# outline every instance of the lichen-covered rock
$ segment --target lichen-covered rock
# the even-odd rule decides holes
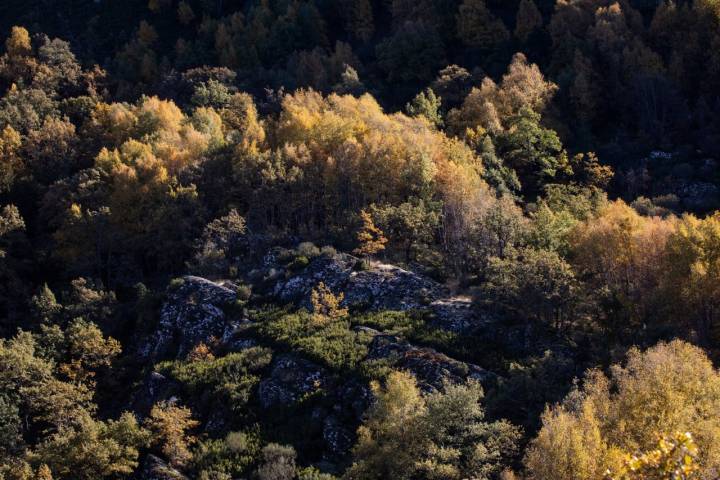
[[[330,452],[336,455],[346,455],[352,447],[355,441],[355,436],[348,426],[342,422],[334,415],[328,415],[323,422],[323,438]]]
[[[227,336],[234,327],[229,323],[224,310],[235,302],[237,294],[234,289],[200,277],[184,276],[179,286],[175,286],[170,292],[161,310],[159,324],[155,334],[140,347],[140,354],[154,359],[169,357],[182,358],[195,346],[201,342],[208,342],[212,337],[220,339]]]
[[[476,365],[455,360],[431,348],[419,347],[410,344],[392,335],[382,334],[378,332],[373,339],[369,347],[368,360],[390,359],[394,367],[412,372],[416,378],[419,386],[425,391],[431,391],[442,390],[446,382],[458,384],[463,383],[469,379],[474,379],[482,382],[486,382],[494,377],[492,373]]]
[[[477,309],[471,298],[467,297],[449,297],[447,298],[441,298],[432,302],[429,307],[432,314],[431,321],[433,325],[446,330],[458,333],[466,331],[472,328],[476,328],[481,324],[487,323],[487,319],[485,314]]]
[[[404,310],[425,308],[434,301],[447,294],[446,289],[440,284],[426,277],[395,266],[375,262],[369,264],[369,269],[360,271],[355,268],[360,259],[346,254],[322,255],[314,258],[306,268],[294,275],[281,277],[275,285],[273,292],[282,302],[293,302],[306,307],[310,306],[309,298],[312,290],[320,281],[335,292],[341,292],[346,296],[342,305],[353,308],[372,310]]]
[[[286,406],[291,405],[304,396],[324,388],[328,382],[326,371],[321,367],[309,361],[293,355],[282,355],[277,358],[271,372],[270,376],[262,381],[259,386],[258,392],[260,403],[264,408],[280,405]]]
[[[139,478],[146,480],[189,480],[186,476],[177,470],[170,466],[163,460],[155,455],[149,454],[146,458],[143,464],[142,472]]]

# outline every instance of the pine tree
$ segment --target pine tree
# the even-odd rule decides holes
[[[146,422],[147,427],[153,432],[153,443],[159,444],[163,452],[170,461],[171,465],[178,467],[183,466],[193,458],[189,448],[196,440],[186,432],[200,424],[192,418],[192,413],[190,409],[167,402],[160,402],[154,405]]]
[[[533,0],[521,0],[516,17],[516,25],[514,33],[516,38],[525,43],[533,32],[542,25],[543,19],[539,10]]]
[[[353,37],[363,42],[369,41],[372,37],[375,30],[372,6],[369,0],[352,0],[345,3],[344,9],[347,16],[347,28]]]
[[[485,50],[490,49],[503,42],[509,38],[509,33],[503,22],[492,14],[485,4],[484,0],[464,0],[460,7],[457,17],[457,29],[459,38],[468,46]]]
[[[437,127],[441,127],[444,122],[440,110],[442,103],[442,99],[436,95],[434,91],[429,87],[414,97],[413,100],[406,105],[406,110],[409,115],[414,116],[423,116],[432,124]]]

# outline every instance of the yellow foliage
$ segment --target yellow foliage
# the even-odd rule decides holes
[[[154,155],[160,159],[164,167],[173,174],[198,161],[211,144],[217,145],[221,143],[220,124],[220,117],[210,109],[204,109],[198,113],[196,118],[188,119],[174,102],[162,100],[157,97],[144,97],[136,106],[119,103],[109,104],[99,103],[95,106],[90,119],[85,128],[85,132],[97,138],[105,147],[119,147],[131,139],[139,140],[149,146]],[[101,150],[102,162],[106,160],[107,153]],[[196,129],[195,125],[200,126],[200,130]]]
[[[265,141],[266,135],[263,122],[259,118],[258,113],[252,98],[249,94],[243,93],[237,93],[232,96],[228,105],[220,114],[224,122],[225,128],[234,143],[236,143],[241,152],[246,153],[256,153]]]
[[[609,286],[615,297],[627,307],[634,321],[645,321],[654,310],[653,304],[665,272],[663,265],[666,244],[674,229],[676,221],[674,218],[664,219],[657,217],[643,217],[621,200],[617,200],[602,208],[596,216],[576,226],[569,236],[573,262],[581,272],[599,285]]]
[[[10,35],[5,43],[6,49],[9,56],[14,57],[29,56],[32,52],[30,36],[28,30],[20,26],[13,26]]]
[[[313,308],[313,321],[320,324],[329,320],[333,320],[347,316],[349,310],[340,306],[345,297],[342,292],[336,295],[321,281],[311,292],[311,301]]]
[[[180,467],[188,463],[193,457],[188,447],[196,442],[196,438],[187,434],[187,431],[200,424],[192,418],[191,409],[166,402],[162,402],[154,405],[147,420],[146,424],[153,433],[153,442],[160,445],[163,452],[168,458],[173,466]]]
[[[384,250],[387,239],[379,228],[375,226],[371,216],[367,211],[363,210],[360,213],[362,224],[362,226],[357,233],[358,247],[352,252],[358,255],[365,256],[374,254]]]
[[[716,213],[704,219],[699,219],[692,215],[685,215],[679,222],[677,229],[668,241],[667,258],[664,266],[667,272],[665,292],[674,300],[675,312],[691,321],[690,325],[705,342],[710,336],[718,336],[718,315],[720,304],[720,213]]]
[[[97,139],[98,143],[110,147],[118,147],[124,142],[135,134],[138,122],[138,118],[132,107],[124,103],[115,103],[109,104],[100,102],[95,105],[88,122],[85,126],[85,133]]]
[[[20,134],[8,125],[0,133],[0,192],[10,188],[18,174],[20,174],[23,166],[23,162],[19,152],[21,145],[21,139]]]
[[[317,182],[328,210],[340,216],[347,209],[358,211],[372,203],[391,203],[405,200],[408,195],[434,195],[441,199],[459,195],[472,196],[482,183],[480,179],[481,163],[466,145],[431,128],[426,121],[399,114],[386,115],[376,101],[369,94],[358,98],[333,94],[325,98],[312,90],[300,90],[284,98],[283,106],[274,140],[279,147],[286,144],[302,145],[308,150],[310,163],[305,168],[314,173],[309,180]]]
[[[193,362],[204,361],[209,361],[215,358],[212,352],[208,346],[204,342],[200,342],[190,351],[187,357],[189,361]]]
[[[50,469],[46,464],[42,464],[38,469],[35,478],[35,480],[53,480],[53,478],[52,473]]]
[[[590,373],[582,390],[571,393],[564,405],[552,407],[543,415],[543,427],[529,448],[525,461],[532,478],[538,480],[575,479],[600,480],[607,470],[618,472],[628,457],[639,451],[655,450],[658,441],[669,432],[692,432],[698,447],[697,466],[701,477],[707,477],[720,468],[720,419],[716,413],[720,407],[720,374],[701,349],[679,340],[668,343],[661,343],[644,352],[634,349],[630,351],[625,366],[614,365],[610,379],[596,371]]]
[[[663,480],[667,479],[682,480],[699,479],[699,468],[695,461],[699,451],[690,432],[676,433],[674,436],[660,439],[656,448],[644,453],[633,455],[626,455],[621,468],[616,472],[607,471],[607,480]]]
[[[518,52],[513,58],[499,86],[491,78],[485,77],[482,82],[480,88],[474,88],[466,98],[460,108],[451,110],[448,115],[448,122],[452,130],[458,134],[464,134],[468,129],[473,130],[481,126],[484,130],[496,132],[502,130],[507,127],[507,122],[524,108],[529,108],[536,112],[541,113],[558,90],[558,86],[551,82],[546,80],[536,64],[529,64],[524,54]]]

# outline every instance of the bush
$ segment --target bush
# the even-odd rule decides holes
[[[260,380],[260,372],[271,363],[272,353],[270,349],[259,347],[253,347],[239,352],[233,352],[223,357],[196,361],[180,361],[164,362],[155,367],[158,371],[169,376],[180,383],[186,391],[192,395],[201,396],[210,391],[222,396],[225,400],[229,400],[231,408],[235,410],[242,409],[249,399],[251,393]]]
[[[276,258],[278,262],[282,264],[286,264],[292,262],[298,254],[294,251],[296,250],[282,248],[280,247],[276,249]]]
[[[223,439],[209,439],[200,442],[194,453],[193,466],[200,474],[200,478],[216,479],[221,478],[234,478],[246,476],[250,467],[257,462],[260,451],[260,440],[258,434],[254,432],[231,432]]]
[[[242,284],[237,287],[236,291],[237,295],[237,299],[246,302],[251,298],[252,292],[252,287],[246,284]]]
[[[329,319],[326,323],[319,324],[312,319],[312,314],[302,311],[297,313],[287,314],[278,314],[261,323],[258,327],[258,333],[263,337],[297,351],[333,369],[338,370],[354,369],[367,353],[367,346],[370,340],[365,334],[352,331],[348,322],[341,319]]]
[[[319,256],[321,254],[321,250],[315,245],[311,242],[303,242],[298,245],[296,249],[297,255],[312,258]]]
[[[371,270],[372,267],[370,261],[367,259],[360,259],[354,264],[353,269],[356,271],[367,271]]]
[[[310,261],[307,256],[297,256],[293,261],[288,264],[287,268],[293,272],[297,272],[304,269],[309,265]]]

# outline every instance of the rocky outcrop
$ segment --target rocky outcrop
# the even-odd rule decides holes
[[[374,310],[404,310],[425,308],[434,301],[447,294],[446,289],[440,284],[428,278],[396,266],[373,262],[365,265],[366,270],[358,270],[360,259],[346,254],[316,256],[304,269],[294,274],[288,273],[278,278],[272,293],[283,302],[293,302],[308,307],[311,290],[321,281],[335,292],[343,292],[345,296],[344,305],[352,308]]]
[[[389,359],[395,368],[407,370],[413,373],[420,387],[425,391],[443,390],[445,383],[462,383],[471,378],[485,384],[494,378],[494,374],[476,365],[459,361],[451,358],[446,355],[431,348],[417,347],[406,342],[395,336],[374,332],[374,337],[369,348],[368,359]]]
[[[452,297],[442,298],[434,301],[430,304],[429,309],[432,314],[430,318],[432,324],[437,327],[454,332],[461,332],[488,322],[487,315],[478,310],[470,297]]]
[[[181,279],[181,283],[172,287],[160,313],[160,320],[156,331],[139,349],[142,356],[157,359],[171,357],[182,358],[196,345],[201,342],[207,342],[213,337],[220,339],[228,335],[235,327],[229,323],[224,309],[232,306],[238,295],[233,288],[200,277],[186,276]]]
[[[335,415],[327,415],[323,421],[323,439],[329,450],[332,454],[342,456],[348,454],[354,443],[356,438],[352,430]]]
[[[272,369],[270,376],[260,383],[258,392],[260,403],[265,409],[275,406],[287,406],[294,403],[303,396],[317,391],[327,386],[328,378],[326,371],[321,367],[309,361],[293,355],[284,355],[277,358]]]
[[[186,476],[170,466],[163,460],[155,455],[149,454],[146,458],[143,464],[142,472],[139,478],[146,480],[189,480]]]

